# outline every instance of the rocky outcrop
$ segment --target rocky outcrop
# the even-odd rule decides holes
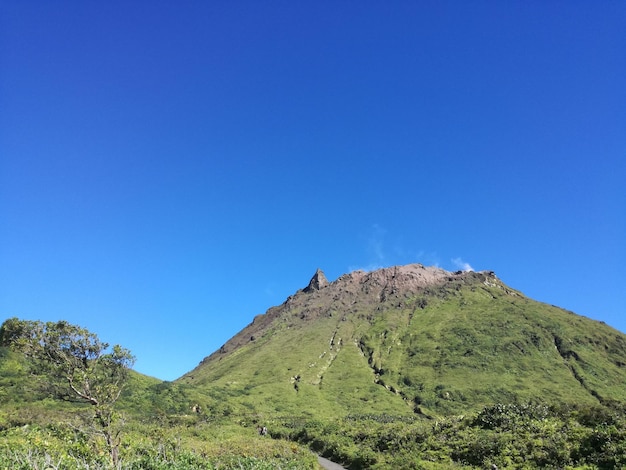
[[[361,315],[368,311],[368,317],[387,308],[396,308],[418,295],[422,295],[429,289],[435,289],[444,286],[452,287],[476,282],[499,287],[503,285],[492,272],[449,272],[437,267],[427,267],[420,264],[409,265],[389,267],[367,272],[359,270],[343,275],[333,282],[329,282],[322,270],[318,268],[306,288],[301,289],[287,299],[283,304],[270,308],[265,314],[257,315],[249,325],[233,337],[217,351],[202,360],[204,364],[214,359],[218,359],[259,338],[271,330],[276,321],[280,319],[289,327],[301,322],[309,322],[321,317],[328,317],[339,313],[343,319],[355,314]],[[421,309],[426,301],[422,299]]]
[[[303,291],[306,292],[318,291],[325,287],[328,287],[329,283],[322,270],[318,268],[316,272],[310,281],[308,285]]]

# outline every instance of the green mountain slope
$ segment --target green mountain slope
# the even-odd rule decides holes
[[[491,272],[451,272],[419,265],[410,265],[369,272],[355,271],[329,283],[319,269],[308,286],[261,315],[195,369],[176,382],[204,395],[208,409],[228,408],[227,412],[324,417],[363,413],[437,416],[477,411],[486,405],[538,399],[554,403],[596,404],[626,399],[626,336],[604,324],[528,298],[505,285]]]

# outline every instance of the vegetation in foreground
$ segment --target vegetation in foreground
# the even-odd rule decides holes
[[[37,424],[11,425],[0,432],[0,469],[6,470],[49,469],[102,469],[154,470],[167,469],[188,470],[195,469],[290,469],[317,468],[316,458],[307,448],[296,443],[260,436],[252,427],[244,427],[231,422],[209,422],[190,417],[191,419],[165,424],[130,422],[126,424],[121,440],[119,458],[115,465],[111,463],[105,441],[69,423],[41,425]]]
[[[282,411],[264,408],[258,398],[268,399],[267,394],[256,394],[250,389],[224,391],[218,387],[199,387],[189,381],[163,382],[132,372],[130,352],[116,345],[111,348],[85,329],[62,322],[44,324],[11,319],[0,328],[0,469],[284,469],[319,468],[312,450],[351,469],[392,469],[500,468],[609,469],[626,467],[626,403],[601,397],[595,386],[582,402],[573,394],[570,402],[552,403],[515,399],[509,402],[469,409],[464,416],[417,412],[403,402],[398,392],[374,383],[371,398],[354,407],[352,414],[340,413],[341,407],[360,402],[338,388],[342,381],[320,382],[315,389],[338,398],[336,408],[312,413],[311,407],[292,413],[311,391],[297,380],[289,384],[290,394],[276,395],[272,400],[280,405],[281,398],[299,400]],[[592,357],[579,341],[574,344],[581,354],[564,350],[563,342],[556,342],[556,353],[583,386],[600,379],[594,376],[604,369],[580,369],[587,374],[584,381],[577,368],[583,356]],[[269,436],[259,436],[258,426],[268,426]],[[357,386],[363,377],[348,377],[347,383]],[[376,366],[380,378],[391,374]],[[449,399],[442,387],[440,400]],[[387,396],[395,397],[393,402],[385,402]],[[325,378],[332,378],[327,368]],[[609,353],[622,357],[610,348]],[[336,376],[342,371],[337,364]]]
[[[199,405],[188,406],[193,402],[185,387],[144,377],[129,370],[134,360],[129,351],[117,345],[110,347],[87,330],[63,321],[44,323],[13,318],[3,322],[0,333],[0,469],[149,469],[284,469],[317,468],[317,459],[308,449],[295,443],[259,435],[252,423],[223,418],[217,421],[202,411]]]
[[[615,404],[611,407],[570,406],[552,407],[542,404],[523,404],[494,405],[470,416],[430,420],[384,415],[356,415],[332,420],[290,419],[265,419],[269,432],[268,436],[260,436],[256,428],[261,424],[259,417],[210,417],[202,413],[156,418],[152,420],[128,419],[121,435],[119,459],[114,467],[111,462],[105,440],[81,427],[74,413],[63,412],[64,421],[54,424],[60,412],[47,402],[48,409],[41,408],[36,417],[16,410],[2,413],[0,437],[0,469],[190,469],[318,469],[313,451],[353,469],[489,469],[495,464],[500,469],[613,469],[626,467],[626,406]]]
[[[461,417],[451,417],[429,421],[381,415],[350,416],[331,422],[285,422],[276,435],[285,439],[291,439],[310,446],[313,450],[352,469],[441,469],[454,468],[491,469],[494,464],[501,469],[605,469],[626,468],[626,416],[624,405],[602,406],[567,406],[553,407],[538,403],[498,405],[487,407],[475,415]]]

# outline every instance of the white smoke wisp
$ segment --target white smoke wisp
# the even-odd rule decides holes
[[[452,263],[459,269],[466,272],[471,271],[475,271],[473,267],[467,262],[466,262],[460,258],[454,258],[453,260],[452,258]]]
[[[374,224],[371,231],[370,235],[367,241],[367,250],[370,256],[373,256],[374,260],[372,264],[384,264],[386,257],[384,247],[384,239],[387,231],[378,224]]]
[[[350,272],[358,270],[368,272],[374,271],[384,267],[387,259],[384,240],[387,231],[378,224],[373,224],[367,234],[364,238],[367,257],[369,261],[367,264],[358,266],[350,266],[349,269]]]

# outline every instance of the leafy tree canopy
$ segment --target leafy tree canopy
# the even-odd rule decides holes
[[[23,352],[32,360],[35,373],[61,378],[77,397],[94,405],[98,405],[115,402],[119,397],[124,382],[135,359],[128,350],[118,345],[109,348],[109,344],[100,341],[96,335],[83,328],[64,321],[48,322],[22,320],[12,318],[4,322],[0,330],[0,344]]]
[[[12,318],[5,321],[0,329],[0,345],[23,352],[32,362],[34,372],[39,375],[43,375],[50,379],[48,383],[59,391],[59,387],[68,387],[76,397],[96,406],[111,404],[118,399],[135,358],[131,355],[130,351],[117,345],[110,348],[108,343],[100,341],[96,335],[83,328],[64,321],[52,322],[31,321]],[[56,379],[60,379],[65,385],[58,383]]]
[[[128,376],[129,369],[134,363],[134,359],[129,350],[116,345],[109,349],[109,344],[100,341],[96,335],[83,328],[64,321],[52,322],[30,321],[11,318],[0,327],[0,346],[8,347],[22,352],[30,359],[33,372],[43,378],[48,389],[58,395],[68,394],[93,406],[94,413],[90,420],[97,433],[104,437],[114,466],[119,463],[120,428],[113,426],[116,419],[114,406],[120,396]]]

